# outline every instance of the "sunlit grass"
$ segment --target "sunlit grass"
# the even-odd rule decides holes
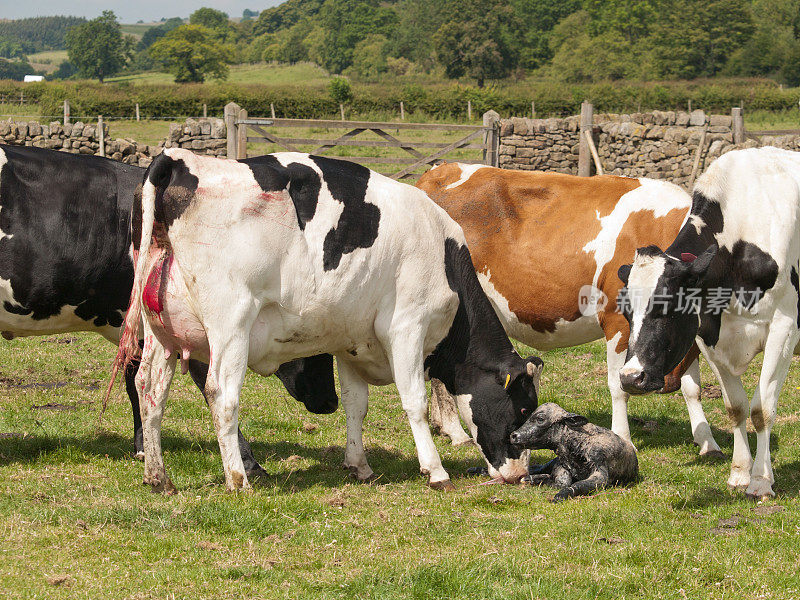
[[[114,346],[90,334],[16,340],[0,344],[0,584],[4,597],[123,598],[491,598],[791,598],[800,595],[797,552],[800,475],[800,372],[794,363],[782,397],[773,438],[773,454],[779,497],[769,504],[786,510],[758,516],[753,503],[725,489],[729,463],[698,461],[681,395],[639,397],[630,402],[633,438],[639,450],[641,481],[635,486],[557,505],[548,503],[552,491],[513,486],[479,486],[482,479],[463,476],[467,467],[481,462],[476,450],[436,443],[458,490],[448,495],[428,489],[419,473],[413,441],[394,386],[372,389],[364,436],[370,462],[379,478],[372,486],[355,484],[340,467],[345,439],[343,411],[326,416],[309,415],[274,379],[248,375],[242,397],[242,428],[271,477],[249,493],[231,494],[223,490],[221,464],[209,412],[187,376],[176,378],[164,423],[165,462],[180,492],[174,498],[151,494],[141,483],[142,464],[130,459],[131,410],[121,390],[116,390],[100,430],[97,418]],[[610,425],[610,404],[605,386],[604,345],[598,344],[544,353],[543,401],[556,401],[602,425]],[[722,449],[730,457],[732,437],[720,398],[704,398],[704,405]],[[720,527],[718,520],[739,517],[734,526]],[[752,369],[745,381],[751,391],[756,380]],[[538,451],[533,459],[544,462],[551,455]],[[704,366],[705,387],[715,384]]]

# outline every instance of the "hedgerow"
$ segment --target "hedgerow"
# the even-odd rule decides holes
[[[467,101],[471,101],[474,116],[492,109],[504,116],[528,116],[535,101],[537,116],[564,116],[578,113],[583,99],[592,102],[597,112],[634,112],[646,110],[685,110],[690,101],[693,108],[726,113],[734,106],[742,105],[749,110],[784,110],[797,107],[800,88],[781,88],[765,80],[737,80],[728,82],[672,82],[657,84],[615,83],[585,85],[542,82],[481,89],[458,85],[424,87],[416,85],[364,84],[353,86],[353,99],[347,104],[348,115],[397,112],[402,100],[406,113],[444,119],[464,119]],[[72,114],[76,116],[101,114],[110,117],[130,117],[137,102],[143,117],[175,117],[199,115],[205,103],[209,115],[221,115],[226,104],[233,100],[254,116],[269,116],[271,102],[275,105],[277,116],[289,118],[322,118],[338,116],[338,104],[325,87],[287,86],[282,87],[224,83],[216,84],[152,85],[101,84],[86,82],[48,82],[33,84],[4,81],[0,83],[0,96],[15,97],[23,90],[26,97],[39,103],[42,115],[61,115],[63,99],[69,99]]]

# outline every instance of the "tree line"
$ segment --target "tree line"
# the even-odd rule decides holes
[[[173,73],[177,82],[200,82],[208,78],[225,79],[229,64],[266,61],[289,63],[311,61],[331,72],[366,81],[428,75],[443,79],[471,78],[480,88],[488,81],[531,75],[568,83],[589,83],[619,80],[648,81],[727,76],[765,76],[793,86],[800,85],[800,0],[289,0],[259,13],[247,9],[240,21],[234,22],[222,11],[204,7],[194,12],[187,21],[175,17],[147,30],[140,40],[125,36],[111,11],[91,21],[78,20],[62,37],[71,62],[56,75],[64,78],[74,73],[101,80],[123,69],[134,71],[165,69]],[[53,17],[0,23],[0,56],[18,56],[26,50],[3,38],[4,31],[29,31],[34,21],[55,28],[51,34],[39,33],[40,44],[54,44],[70,17]]]

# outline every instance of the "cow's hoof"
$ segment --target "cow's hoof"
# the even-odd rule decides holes
[[[703,460],[714,462],[718,462],[726,460],[725,454],[720,450],[709,450],[711,451],[701,452],[698,456]]]
[[[143,461],[145,456],[144,452],[140,450],[141,451],[135,451],[133,455],[134,460]]]
[[[374,481],[377,477],[369,466],[344,466],[350,472],[350,476],[360,482],[367,483]]]
[[[750,475],[749,470],[741,469],[736,469],[731,471],[731,473],[727,481],[727,485],[730,490],[743,491],[747,490],[750,485]]]
[[[267,479],[269,476],[268,472],[259,465],[255,467],[246,471],[246,473],[248,480],[261,479]]]
[[[150,483],[151,487],[151,492],[156,493],[160,493],[168,496],[173,495],[177,493],[177,489],[168,477],[161,481],[153,481]]]
[[[752,479],[745,492],[747,497],[756,501],[774,498],[775,494],[772,488],[772,482],[763,478],[757,477]]]
[[[452,492],[456,490],[455,486],[452,483],[450,479],[434,482],[429,482],[428,484],[433,490],[448,492]]]

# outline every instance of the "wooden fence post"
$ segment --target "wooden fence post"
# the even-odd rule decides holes
[[[745,131],[743,117],[743,110],[739,107],[735,107],[731,109],[732,123],[733,144],[742,144],[745,140]]]
[[[402,121],[404,121],[405,120],[404,103],[403,101],[400,101],[400,116]]]
[[[237,158],[242,159],[247,158],[247,125],[239,125],[237,132],[238,136],[237,151]],[[238,116],[238,120],[244,120],[248,118],[248,112],[244,109],[240,109]]]
[[[64,100],[63,107],[63,125],[70,124],[70,105],[68,100]]]
[[[99,114],[98,119],[97,129],[98,127],[99,150],[100,156],[104,157],[106,156],[105,147],[105,140],[104,127],[103,116]]]
[[[345,114],[343,102],[339,104],[341,119],[343,121],[345,121]]]
[[[500,117],[497,112],[491,110],[483,113],[483,126],[487,129],[484,135],[484,164],[495,167],[499,166],[499,139],[498,122]]]
[[[468,120],[470,123],[472,120],[472,107],[471,100],[468,100],[467,106]]]
[[[140,121],[140,114],[139,103],[136,103],[135,106],[135,110],[136,120],[137,122]]]
[[[531,118],[534,119],[536,118],[535,103],[535,101],[532,101],[531,104]]]
[[[587,101],[584,101],[581,106],[579,146],[578,175],[585,177],[591,176],[591,159],[590,150],[586,136],[587,131],[591,134],[593,126],[593,105]]]
[[[224,107],[224,117],[227,134],[227,157],[230,159],[236,159],[238,156],[238,134],[236,122],[239,115],[240,108],[238,104],[231,102]]]
[[[207,105],[205,102],[203,105],[203,118],[207,118]]]
[[[275,108],[274,107],[274,103],[270,103],[270,106],[271,118],[274,119],[276,118]]]

